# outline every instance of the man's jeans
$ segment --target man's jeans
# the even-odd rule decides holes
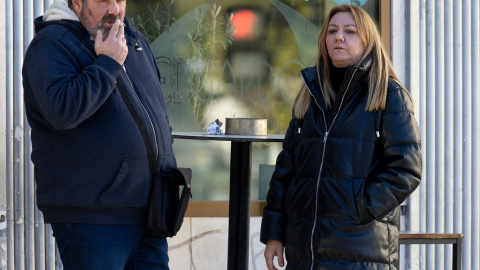
[[[168,245],[165,238],[157,238],[150,234],[146,228],[145,224],[123,225],[105,225],[62,223],[51,224],[53,232],[60,254],[63,265],[65,270],[71,270],[75,269],[82,270],[88,269],[89,270],[145,270],[155,269],[168,270]]]

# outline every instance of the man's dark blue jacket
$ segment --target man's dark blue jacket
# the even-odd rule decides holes
[[[125,33],[129,52],[123,67],[116,61],[105,55],[96,56],[90,36],[80,22],[67,20],[45,21],[40,17],[35,20],[36,35],[26,52],[23,69],[24,98],[28,120],[31,127],[32,151],[31,158],[35,168],[36,191],[38,208],[43,212],[45,223],[69,222],[73,223],[124,224],[146,223],[147,207],[152,181],[145,144],[138,128],[116,87],[116,81],[122,84],[147,127],[155,152],[160,170],[177,166],[172,147],[173,140],[166,110],[166,105],[160,87],[160,76],[156,62],[146,39],[126,21]]]

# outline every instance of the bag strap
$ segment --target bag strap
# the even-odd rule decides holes
[[[117,88],[123,100],[135,121],[144,141],[146,147],[147,153],[149,160],[149,166],[151,170],[153,176],[159,176],[160,174],[158,169],[157,162],[155,156],[153,145],[151,141],[146,127],[139,115],[132,102],[129,98],[125,90],[122,85],[117,80]]]
[[[117,81],[116,85],[119,92],[130,113],[134,119],[136,124],[139,129],[145,144],[149,161],[149,166],[153,176],[155,177],[160,175],[152,143],[146,127],[139,115],[132,102],[129,98],[123,86]],[[96,54],[88,39],[87,40],[80,30],[73,26],[66,24],[62,25],[69,30],[79,41],[83,43],[86,48],[91,52],[95,58]]]

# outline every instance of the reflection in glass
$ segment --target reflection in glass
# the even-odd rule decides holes
[[[163,93],[167,103],[171,126],[176,132],[202,131],[217,118],[223,122],[228,117],[268,118],[268,134],[284,134],[291,116],[293,102],[301,84],[300,70],[315,63],[319,30],[326,14],[333,5],[345,2],[361,5],[378,21],[379,0],[229,0],[209,1],[165,0],[161,1],[141,0],[127,1],[127,18],[148,38],[160,69]],[[228,200],[230,149],[230,144],[225,142],[175,140],[174,148],[179,166],[192,167],[194,175],[192,183],[194,200]],[[254,143],[252,165],[252,200],[264,199],[269,179],[276,157],[281,149],[281,143]]]

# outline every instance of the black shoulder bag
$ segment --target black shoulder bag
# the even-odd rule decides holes
[[[191,194],[191,182],[192,172],[190,168],[172,168],[161,172],[159,171],[152,144],[149,135],[145,126],[121,84],[117,82],[117,86],[118,90],[137,125],[141,133],[146,146],[149,161],[149,165],[153,176],[153,180],[149,203],[147,228],[156,236],[162,238],[175,236],[181,227]],[[179,192],[180,186],[184,186],[180,196]]]

